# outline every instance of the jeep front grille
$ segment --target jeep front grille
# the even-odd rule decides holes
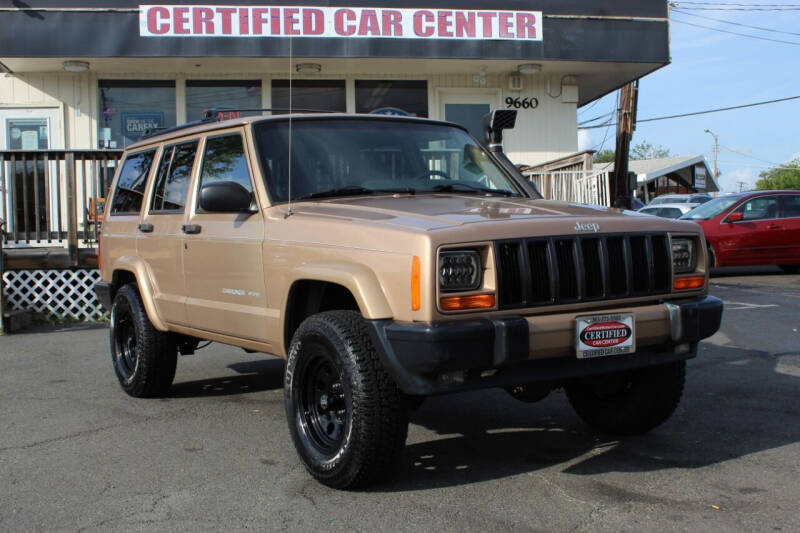
[[[671,282],[671,259],[668,236],[663,234],[595,235],[503,240],[495,244],[495,255],[497,262],[499,309],[506,309],[566,304],[669,293]]]

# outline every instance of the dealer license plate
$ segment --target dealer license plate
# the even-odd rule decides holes
[[[613,314],[594,315],[575,317],[575,345],[577,358],[583,359],[623,354],[630,354],[635,352],[635,322],[633,313],[617,313]]]

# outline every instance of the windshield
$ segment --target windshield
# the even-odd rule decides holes
[[[292,122],[291,193],[292,200],[398,192],[411,193],[456,192],[461,194],[521,196],[521,192],[488,155],[470,136],[460,129],[443,125],[386,120],[322,119],[308,120],[300,119]],[[289,197],[289,125],[288,121],[268,122],[254,124],[256,141],[271,198],[275,202],[286,202]]]
[[[699,206],[681,217],[681,219],[688,220],[707,220],[716,217],[742,198],[738,197],[725,197],[714,199],[706,203]]]

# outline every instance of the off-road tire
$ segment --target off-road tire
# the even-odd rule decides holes
[[[779,265],[782,271],[788,274],[796,274],[800,273],[800,265]]]
[[[112,364],[122,389],[132,397],[156,397],[164,395],[170,388],[175,375],[177,360],[177,348],[170,334],[156,330],[149,320],[136,284],[132,283],[123,286],[117,292],[112,305],[110,325],[110,343]]]
[[[567,397],[578,415],[591,427],[599,432],[620,435],[631,435],[642,434],[664,423],[676,409],[682,395],[685,379],[685,361],[679,361],[658,366],[593,377],[574,381],[565,386]]]
[[[332,311],[316,314],[306,319],[295,332],[290,347],[285,375],[284,392],[287,421],[294,444],[304,465],[311,475],[323,484],[339,489],[351,489],[374,484],[389,476],[399,462],[407,438],[408,416],[401,392],[382,366],[362,317],[354,311]]]

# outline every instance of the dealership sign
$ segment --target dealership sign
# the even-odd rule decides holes
[[[538,41],[542,41],[542,13],[537,11],[439,9],[349,8],[325,7],[175,5],[141,5],[139,9],[140,35],[144,37],[255,37],[350,38],[367,38]]]

